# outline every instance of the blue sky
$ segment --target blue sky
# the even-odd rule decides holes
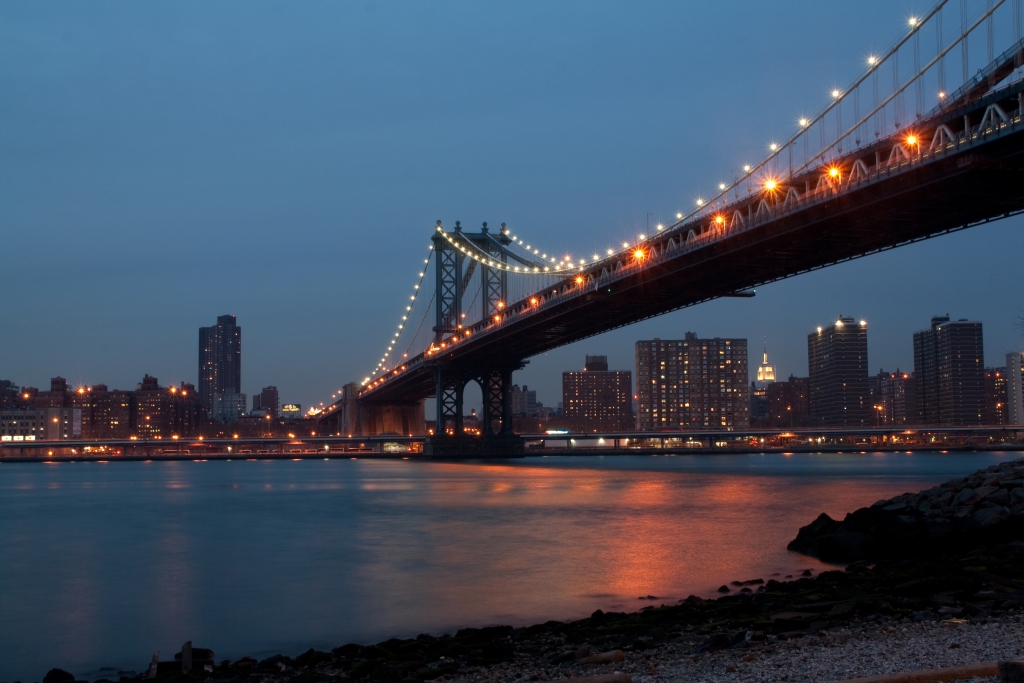
[[[276,384],[287,402],[321,402],[345,382],[364,377],[380,357],[419,268],[435,221],[507,224],[560,250],[586,252],[637,234],[648,214],[665,221],[742,164],[763,157],[767,142],[793,130],[796,117],[819,109],[832,87],[845,84],[927,4],[891,0],[854,3],[642,2],[391,3],[387,2],[0,3],[0,292],[0,378],[42,387],[57,373],[75,382],[130,388],[149,372],[165,383],[196,380],[198,327],[233,312],[243,329],[243,392]],[[1021,313],[1014,255],[1024,249],[1020,219],[1012,219],[763,287],[756,298],[713,302],[573,345],[533,360],[515,381],[536,387],[546,405],[559,401],[561,370],[581,367],[585,353],[607,354],[614,368],[631,369],[635,339],[702,334],[765,339],[781,374],[806,374],[806,334],[843,313],[868,320],[871,370],[912,367],[911,335],[937,313],[984,321],[987,365],[1002,365],[1004,353],[1024,346],[1016,320]]]

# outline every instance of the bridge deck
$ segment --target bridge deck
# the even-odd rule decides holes
[[[777,190],[747,197],[657,234],[645,243],[643,260],[621,255],[581,272],[585,282],[577,284],[574,276],[528,300],[512,303],[500,322],[484,321],[469,330],[467,337],[431,349],[363,389],[361,401],[402,402],[434,396],[434,367],[440,363],[467,375],[508,362],[509,366],[545,351],[655,316],[833,264],[1011,215],[1024,209],[1024,126],[1020,117],[1022,83],[1018,82],[980,99],[943,112],[912,127],[919,144],[907,144],[908,131],[837,158],[831,165],[841,174],[833,180],[823,168],[781,182]]]

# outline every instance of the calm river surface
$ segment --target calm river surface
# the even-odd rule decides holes
[[[0,464],[0,681],[38,681],[54,665],[83,677],[116,676],[117,669],[142,670],[156,649],[169,660],[185,640],[214,649],[218,659],[298,653],[304,650],[496,623],[522,624],[587,616],[595,609],[634,610],[649,603],[636,598],[652,594],[668,604],[692,593],[709,596],[724,582],[790,574],[823,564],[785,551],[796,530],[824,511],[835,517],[886,497],[928,486],[1016,456],[996,453],[918,454],[741,455],[654,457],[553,457],[485,464],[344,460]]]

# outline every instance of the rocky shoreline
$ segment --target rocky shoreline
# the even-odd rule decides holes
[[[553,621],[522,628],[506,626],[461,630],[452,635],[394,639],[371,645],[348,644],[327,652],[310,650],[295,657],[277,655],[261,661],[246,657],[234,662],[197,659],[186,674],[180,661],[162,662],[149,673],[119,679],[122,683],[154,676],[157,683],[328,683],[345,680],[373,683],[416,683],[422,681],[545,681],[586,675],[620,673],[619,681],[691,680],[722,681],[812,680],[823,681],[1021,657],[1024,637],[1024,459],[996,466],[917,494],[905,494],[850,514],[841,523],[823,516],[803,529],[790,547],[823,557],[836,557],[836,548],[856,555],[849,567],[784,582],[759,577],[733,580],[727,594],[711,601],[692,596],[675,604],[649,605],[634,613],[596,611],[588,618],[567,622]],[[53,669],[43,683],[73,683],[75,676]]]

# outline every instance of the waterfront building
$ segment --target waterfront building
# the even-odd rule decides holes
[[[1018,425],[1024,425],[1024,350],[1007,353],[1006,358],[1007,380],[1007,419],[1009,424]]]
[[[984,373],[985,389],[985,425],[1002,425],[1008,423],[1008,367],[999,367],[997,368],[987,368]]]
[[[194,385],[183,383],[178,387],[160,387],[157,378],[147,375],[132,394],[132,432],[138,439],[167,439],[192,436],[198,431],[200,410]]]
[[[637,394],[638,398],[637,427],[641,431],[716,428],[728,430],[748,427],[750,423],[750,405],[748,379],[747,341],[743,339],[698,339],[695,333],[687,332],[682,340],[645,340],[636,342]]]
[[[584,371],[563,372],[562,383],[564,414],[574,430],[589,432],[608,432],[629,430],[633,424],[632,405],[632,371],[609,371],[606,356],[591,356],[587,355]]]
[[[37,408],[49,408],[66,407],[71,405],[71,395],[69,391],[66,379],[59,376],[51,379],[51,386],[49,391],[36,392],[32,399],[33,406]]]
[[[66,406],[64,407],[47,407],[0,411],[0,441],[19,441],[34,440],[63,441],[82,438],[82,412],[80,408]]]
[[[239,396],[241,392],[241,328],[237,325],[235,315],[224,315],[217,318],[217,325],[210,327],[201,327],[199,333],[199,397],[201,406],[208,416],[214,413],[214,396],[231,392]]]
[[[951,323],[948,315],[932,317],[930,329],[917,332],[913,335],[916,391],[916,419],[918,424],[929,426],[965,426],[982,424],[985,419],[984,363],[982,323],[962,319]]]
[[[889,426],[914,424],[914,376],[898,369],[892,373],[880,372],[880,402],[881,424]]]
[[[768,386],[759,386],[756,381],[751,381],[749,391],[750,400],[749,417],[752,424],[760,424],[767,420],[769,412],[768,403]]]
[[[245,394],[230,391],[214,395],[214,405],[211,417],[223,424],[229,424],[235,422],[246,413],[247,398]]]
[[[867,324],[862,319],[859,323],[852,318],[840,316],[831,326],[818,328],[808,336],[809,398],[810,421],[813,426],[848,427],[863,427],[872,425],[867,364]]]
[[[517,385],[513,385],[511,393],[512,414],[515,416],[538,416],[539,405],[537,401],[537,391],[531,390],[525,385],[521,388]]]
[[[791,375],[786,382],[775,382],[767,387],[766,392],[768,407],[768,425],[772,427],[794,428],[807,425],[809,418],[809,385],[808,378],[804,377],[800,378]]]
[[[82,436],[86,439],[126,439],[131,435],[131,424],[132,406],[134,397],[133,392],[118,390],[110,390],[103,383],[89,387],[79,387],[71,396],[72,405],[82,410]]]
[[[264,414],[270,415],[272,419],[276,419],[279,413],[279,394],[276,386],[263,387],[262,392],[253,395],[253,411],[264,411]]]

